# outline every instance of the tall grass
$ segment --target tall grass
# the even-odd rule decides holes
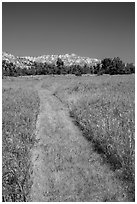
[[[64,89],[64,93],[59,92],[58,95],[70,108],[70,116],[73,117],[74,123],[79,127],[82,132],[84,137],[91,143],[95,151],[103,158],[103,162],[108,165],[110,169],[114,171],[116,176],[122,183],[124,188],[128,195],[130,201],[134,201],[135,191],[135,149],[135,107],[134,76],[111,77],[103,76],[94,78],[89,82],[82,80],[78,83],[73,83],[73,85]]]
[[[23,202],[27,201],[27,198],[31,184],[30,177],[30,167],[29,154],[30,150],[34,143],[35,139],[35,134],[34,134],[36,118],[38,113],[39,105],[39,99],[36,92],[19,88],[20,89],[15,89],[11,88],[7,89],[3,88],[2,107],[2,166],[2,197],[4,202]]]

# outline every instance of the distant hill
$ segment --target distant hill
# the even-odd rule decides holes
[[[84,66],[85,64],[89,66],[93,65],[92,66],[97,64],[101,62],[102,61],[98,59],[94,59],[87,57],[82,57],[75,54],[71,54],[53,55],[45,55],[33,57],[34,56],[25,56],[23,57],[15,56],[6,52],[3,52],[2,55],[2,60],[4,60],[10,63],[11,62],[17,66],[18,67],[24,68],[25,67],[30,67],[34,62],[38,62],[50,64],[56,64],[58,58],[59,58],[63,61],[65,66],[77,65]]]

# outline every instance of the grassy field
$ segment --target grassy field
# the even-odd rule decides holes
[[[109,76],[79,77],[70,81],[69,86],[66,82],[56,90],[55,95],[64,103],[68,106],[70,111],[70,115],[73,119],[74,122],[79,128],[82,132],[83,136],[91,143],[97,153],[101,155],[105,164],[109,166],[110,170],[114,170],[116,178],[120,180],[128,195],[130,201],[134,201],[135,191],[134,187],[135,173],[135,114],[135,82],[134,75],[129,75],[127,76]]]
[[[2,198],[4,202],[23,202],[27,201],[27,197],[29,192],[30,184],[31,186],[30,175],[30,171],[31,171],[30,167],[29,152],[35,141],[35,124],[39,109],[39,99],[36,92],[32,90],[32,85],[29,89],[30,83],[28,85],[26,80],[21,81],[20,79],[11,78],[11,79],[3,79],[2,100],[2,135],[3,133],[2,140]],[[31,85],[33,84],[31,81]]]
[[[3,201],[19,201],[23,202],[29,200],[29,189],[31,185],[31,182],[29,178],[31,169],[30,166],[29,153],[35,141],[35,125],[39,109],[39,99],[37,93],[34,89],[35,85],[43,81],[42,88],[51,90],[53,95],[55,96],[69,108],[70,115],[73,121],[82,133],[83,136],[93,148],[96,153],[101,156],[102,166],[105,165],[110,169],[110,172],[114,172],[115,177],[123,186],[128,196],[128,201],[134,201],[135,197],[135,131],[135,76],[133,75],[112,76],[108,75],[98,76],[86,76],[78,77],[69,75],[67,76],[53,76],[19,77],[15,78],[10,77],[3,80],[2,111],[2,131],[3,135],[2,139],[3,165]]]

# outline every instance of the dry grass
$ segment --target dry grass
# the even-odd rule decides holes
[[[37,93],[29,89],[27,90],[15,87],[17,89],[9,88],[3,88],[3,94],[2,103],[3,101],[2,108],[3,106],[2,113],[2,154],[3,152],[2,159],[2,197],[4,202],[23,202],[27,201],[27,197],[29,192],[29,189],[31,184],[29,179],[30,177],[30,163],[29,156],[30,148],[34,145],[35,137],[34,133],[36,119],[38,112],[39,105],[39,101]]]
[[[134,185],[134,181],[135,177],[134,173],[135,167],[134,161],[135,153],[135,105],[134,78],[134,74],[129,76],[107,76],[95,77],[85,80],[85,77],[81,77],[79,81],[73,81],[70,85],[63,88],[58,89],[55,94],[65,103],[66,103],[70,110],[70,115],[73,119],[75,123],[80,129],[82,131],[83,135],[92,145],[97,153],[102,157],[105,164],[109,166],[109,168],[115,172],[115,177],[122,182],[124,188],[128,195],[130,201],[134,201],[135,192]]]
[[[106,177],[106,173],[102,173],[102,169],[106,168],[108,172],[107,175],[114,173],[116,185],[115,183],[115,189],[124,189],[128,196],[128,201],[134,201],[135,197],[134,186],[134,172],[135,140],[134,136],[135,130],[135,106],[134,75],[130,75],[126,76],[90,76],[74,77],[70,76],[50,77],[45,77],[45,81],[43,84],[43,88],[55,90],[54,94],[64,103],[70,108],[70,115],[73,119],[74,123],[78,126],[89,146],[94,152],[92,155],[94,161],[98,160],[94,157],[94,153],[97,154],[103,163],[98,165],[98,169],[94,166],[97,177],[92,178],[93,169],[87,174],[83,172],[87,171],[83,162],[81,168],[82,168],[83,176],[76,174],[78,185],[77,191],[81,186],[81,200],[85,201],[87,196],[91,197],[91,188],[99,190],[101,196],[106,195],[106,198],[103,197],[103,201],[117,201],[116,197],[110,197],[109,186],[113,193],[114,189],[112,179],[108,180],[108,188],[105,192],[109,192],[107,196],[101,189],[107,188],[104,183]],[[3,139],[3,201],[27,201],[28,199],[29,189],[31,185],[31,181],[29,180],[30,168],[29,152],[35,141],[34,134],[36,118],[38,113],[39,101],[37,93],[33,91],[34,85],[39,82],[39,78],[32,79],[28,78],[16,79],[13,78],[7,82],[4,78],[3,83]],[[86,177],[85,179],[79,187],[79,182]],[[94,179],[98,179],[95,183],[95,188],[92,184],[94,183]],[[93,200],[95,200],[96,191],[94,196],[93,192]],[[75,201],[76,192],[74,192],[74,199]],[[87,153],[82,152],[84,156]],[[31,90],[27,88],[31,86]],[[99,180],[103,177],[103,181]],[[122,183],[122,187],[118,186]],[[77,161],[74,162],[77,166]]]

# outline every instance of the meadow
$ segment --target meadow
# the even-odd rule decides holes
[[[75,124],[81,132],[83,136],[102,159],[102,165],[106,165],[110,170],[114,172],[115,178],[121,183],[127,194],[129,201],[135,201],[135,74],[132,75],[126,75],[116,76],[104,75],[100,76],[92,75],[86,75],[78,77],[72,75],[60,76],[18,77],[11,77],[3,79],[2,112],[2,135],[3,169],[3,201],[20,201],[24,202],[29,200],[29,190],[32,181],[30,180],[31,168],[30,156],[29,153],[35,142],[35,128],[38,112],[39,114],[39,98],[35,89],[35,85],[42,81],[42,87],[52,92],[53,96],[57,98],[68,108],[70,116]]]
[[[36,120],[39,110],[39,99],[37,95],[37,92],[33,90],[32,80],[27,83],[26,79],[9,78],[3,80],[2,98],[2,202],[26,202],[28,198],[29,190],[31,183],[30,177],[31,171],[30,154],[30,150],[34,144],[35,140],[35,124]]]
[[[91,143],[94,150],[96,152],[102,157],[103,161],[115,174],[116,178],[122,182],[123,187],[127,193],[130,201],[134,201],[135,191],[135,134],[135,84],[134,75],[124,76],[111,76],[105,75],[100,77],[96,76],[89,77],[87,76],[76,79],[71,80],[71,83],[64,83],[64,86],[60,87],[56,90],[55,95],[64,103],[69,107],[70,115],[73,119],[73,121],[78,127],[81,131],[84,137]]]

